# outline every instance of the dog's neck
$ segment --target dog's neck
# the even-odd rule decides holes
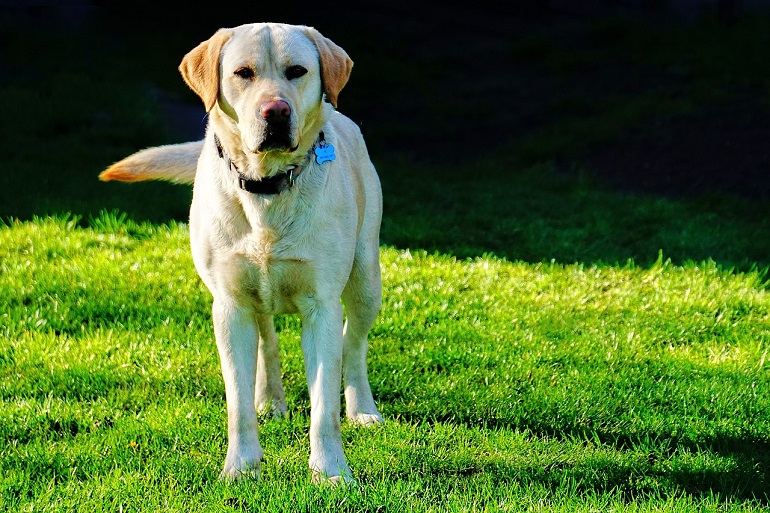
[[[293,187],[296,179],[308,164],[314,154],[316,162],[321,163],[335,159],[334,148],[325,141],[325,133],[321,131],[316,141],[308,152],[302,164],[290,167],[287,171],[257,180],[251,179],[242,174],[226,153],[216,133],[212,136],[219,157],[225,164],[237,177],[237,182],[240,189],[254,194],[271,195],[278,194]]]
[[[308,155],[316,144],[320,133],[333,111],[332,107],[327,104],[322,104],[318,112],[303,128],[299,138],[299,143],[295,151],[269,151],[256,153],[246,152],[236,121],[216,107],[209,114],[209,127],[217,137],[224,153],[240,175],[250,180],[260,180],[283,174],[296,167],[305,165],[308,160]]]

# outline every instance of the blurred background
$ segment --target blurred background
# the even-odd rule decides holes
[[[461,258],[490,254],[514,260],[648,264],[664,256],[677,262],[708,259],[738,269],[770,266],[770,244],[767,240],[770,199],[770,0],[685,0],[496,2],[485,0],[448,5],[435,1],[406,3],[366,0],[357,2],[199,3],[180,10],[132,2],[71,2],[64,7],[21,1],[0,7],[0,119],[0,217],[5,224],[44,215],[73,215],[85,225],[106,212],[121,213],[138,222],[186,221],[191,188],[161,183],[139,184],[100,183],[96,175],[109,164],[145,147],[201,138],[207,120],[200,101],[184,84],[176,69],[184,54],[219,28],[253,22],[270,21],[312,25],[345,49],[356,63],[350,81],[340,97],[339,110],[360,125],[383,183],[385,202],[382,244],[449,253]]]

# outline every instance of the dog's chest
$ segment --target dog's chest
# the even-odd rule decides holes
[[[258,198],[241,202],[227,201],[219,202],[217,210],[209,209],[204,212],[215,214],[208,221],[202,216],[191,216],[191,236],[197,269],[216,297],[226,298],[244,306],[248,305],[259,313],[273,315],[302,312],[305,305],[311,304],[314,298],[325,296],[349,275],[352,257],[351,245],[339,234],[351,232],[346,225],[340,229],[340,221],[328,219],[329,207],[318,197],[301,197],[293,191],[267,201]]]
[[[246,238],[234,254],[236,275],[232,277],[231,287],[242,299],[252,303],[257,312],[267,314],[280,314],[298,312],[298,302],[305,297],[313,296],[316,285],[316,275],[312,259],[308,258],[298,247],[293,247],[285,240],[273,240],[267,235]]]

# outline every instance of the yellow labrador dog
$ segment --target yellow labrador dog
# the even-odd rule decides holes
[[[311,27],[264,23],[222,29],[188,53],[179,67],[184,80],[202,99],[209,117],[205,140],[146,149],[112,165],[99,176],[104,180],[134,181],[161,179],[195,184],[190,215],[190,238],[195,267],[213,296],[213,323],[227,397],[228,449],[221,477],[234,480],[246,474],[258,476],[263,450],[258,439],[257,412],[287,413],[273,315],[298,312],[302,322],[301,342],[311,405],[309,464],[315,481],[348,482],[353,479],[343,452],[340,429],[340,389],[343,377],[347,418],[364,426],[383,422],[371,394],[367,371],[367,336],[381,305],[379,236],[382,202],[380,184],[359,129],[350,119],[335,111],[338,94],[349,78],[352,63],[345,51]]]

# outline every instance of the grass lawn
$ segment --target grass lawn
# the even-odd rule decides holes
[[[546,32],[535,26],[503,50],[540,90],[521,89],[526,98],[563,91],[530,112],[518,112],[511,131],[485,153],[448,155],[438,151],[427,160],[403,150],[423,130],[421,123],[396,124],[383,107],[368,119],[366,96],[379,79],[367,62],[391,72],[390,93],[399,98],[406,86],[393,78],[419,71],[427,82],[408,83],[424,93],[433,78],[446,79],[455,55],[416,70],[392,56],[391,40],[379,55],[364,32],[335,27],[362,50],[350,89],[351,116],[365,118],[364,131],[383,182],[385,205],[382,233],[383,309],[370,336],[370,380],[386,425],[363,429],[343,422],[343,443],[358,486],[334,489],[312,486],[307,466],[309,411],[296,316],[277,319],[289,419],[262,419],[260,437],[266,452],[262,480],[229,484],[216,481],[226,450],[225,398],[210,318],[210,295],[193,270],[185,221],[190,188],[165,184],[101,184],[95,177],[104,166],[141,147],[177,141],[165,124],[157,91],[176,88],[176,56],[190,48],[189,34],[147,32],[138,43],[95,22],[85,31],[50,25],[30,39],[12,17],[0,18],[0,41],[11,50],[0,64],[0,113],[19,128],[0,138],[4,167],[0,183],[0,511],[176,512],[265,511],[475,511],[760,512],[770,507],[770,236],[770,203],[718,191],[686,196],[611,188],[591,166],[591,151],[620,135],[643,133],[662,112],[691,115],[705,101],[729,106],[740,89],[765,103],[770,77],[751,51],[733,59],[730,48],[765,48],[770,18],[752,19],[720,33],[722,43],[691,54],[687,41],[707,41],[714,28],[708,25],[650,34],[616,19]],[[629,86],[581,101],[598,64],[610,62],[625,70],[657,71],[651,90]],[[452,116],[443,90],[421,104],[440,124],[444,140],[464,130]],[[596,42],[623,33],[623,45],[606,47]],[[575,41],[576,60],[557,45]],[[490,76],[489,91],[500,85]]]
[[[39,220],[0,228],[0,295],[8,300],[1,318],[0,372],[1,506],[9,511],[221,511],[224,504],[249,511],[324,510],[319,504],[345,511],[596,511],[760,511],[767,504],[770,481],[770,364],[767,360],[770,325],[770,299],[761,272],[730,273],[709,262],[679,266],[661,260],[650,267],[513,263],[492,257],[460,261],[447,256],[384,247],[382,253],[386,303],[371,336],[371,383],[387,424],[370,430],[343,424],[344,443],[359,486],[350,490],[324,490],[311,485],[307,468],[309,401],[303,375],[297,318],[287,316],[278,323],[290,419],[263,421],[260,434],[267,454],[262,481],[228,485],[215,481],[226,449],[224,394],[210,322],[209,295],[193,271],[185,226],[138,225],[106,216],[84,229],[70,219]]]

